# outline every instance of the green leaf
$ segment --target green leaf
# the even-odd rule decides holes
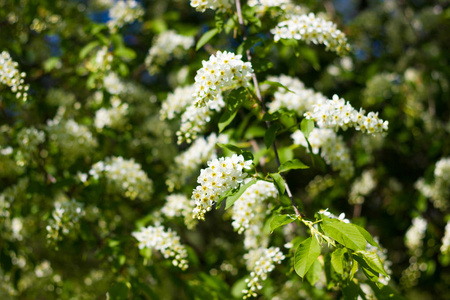
[[[232,112],[232,113],[229,111],[225,111],[221,116],[218,123],[219,133],[223,131],[233,120],[235,117],[237,113],[237,111]]]
[[[285,190],[285,182],[281,175],[277,173],[270,173],[269,175],[274,181],[276,187],[277,187],[280,196],[284,194]]]
[[[323,219],[322,226],[325,234],[338,242],[344,246],[351,249],[355,251],[361,250],[365,250],[366,245],[366,241],[364,237],[354,225],[349,223],[345,223],[337,220],[329,219]]]
[[[219,33],[223,30],[224,24],[224,15],[221,13],[216,13],[215,16],[215,21],[216,27]]]
[[[301,130],[305,137],[308,139],[310,134],[314,128],[315,127],[314,122],[313,120],[304,118],[301,122]]]
[[[79,54],[80,59],[84,59],[92,50],[98,46],[99,46],[99,42],[97,41],[92,41],[82,48]]]
[[[402,296],[397,292],[390,287],[385,285],[381,286],[380,287],[373,283],[369,281],[365,282],[371,287],[374,292],[377,299],[382,300],[406,300],[406,298]]]
[[[43,63],[43,67],[45,71],[45,72],[49,72],[55,68],[60,64],[60,58],[58,57],[52,57],[48,59]]]
[[[266,133],[264,137],[264,142],[266,146],[266,148],[270,148],[270,147],[273,143],[274,142],[276,137],[276,133],[281,127],[281,125],[277,123],[275,124],[273,124],[266,132]]]
[[[230,92],[226,98],[227,111],[223,113],[219,121],[218,128],[219,126],[219,132],[221,132],[232,122],[236,115],[238,110],[247,97],[247,91],[243,88],[239,88]]]
[[[351,281],[348,283],[349,284],[342,287],[342,291],[345,300],[357,300],[361,293],[360,287],[352,281]]]
[[[373,282],[377,283],[379,279],[379,272],[378,272],[370,267],[362,256],[361,254],[354,254],[352,256],[355,261],[357,261],[363,272],[369,280],[373,281]]]
[[[212,29],[203,34],[203,35],[198,41],[196,47],[196,51],[197,51],[210,40],[219,32],[217,28],[213,28],[215,29]]]
[[[262,121],[267,121],[271,122],[280,118],[281,117],[281,113],[277,111],[278,112],[271,113],[273,114],[269,113],[265,113],[262,119]]]
[[[318,56],[316,52],[310,48],[308,47],[302,47],[299,49],[300,55],[300,56],[306,60],[306,61],[310,62],[315,70],[320,70],[320,65]]]
[[[300,244],[297,249],[295,253],[294,260],[294,268],[297,273],[302,279],[317,259],[321,252],[321,248],[317,240],[313,237],[309,237]]]
[[[375,271],[384,275],[384,276],[388,276],[388,275],[384,269],[383,264],[380,259],[378,255],[374,252],[366,251],[360,251],[362,250],[355,252],[358,256],[362,257],[367,264],[369,266]]]
[[[220,147],[223,149],[227,149],[238,154],[241,154],[244,158],[246,160],[253,160],[253,154],[249,151],[242,149],[234,145],[230,144],[223,144],[219,143],[216,145]]]
[[[310,167],[304,164],[304,163],[297,159],[295,159],[293,160],[287,161],[280,165],[278,169],[280,173],[281,172],[285,172],[292,169],[306,169]]]
[[[268,84],[266,85],[270,85],[274,87],[281,88],[288,92],[296,94],[294,93],[296,92],[294,92],[284,85],[278,82],[272,81],[270,81],[266,80],[261,83],[261,85]]]
[[[239,109],[243,102],[247,99],[248,93],[246,89],[244,88],[238,88],[240,89],[235,89],[230,92],[225,99],[227,109],[231,112],[233,112]]]
[[[226,203],[225,209],[227,209],[231,207],[238,199],[249,187],[257,182],[257,180],[255,179],[253,179],[244,185],[241,185],[238,191],[233,195],[227,198]]]
[[[331,258],[331,264],[336,272],[337,273],[341,275],[343,275],[344,270],[345,256],[344,258],[345,249],[341,248],[338,248],[332,253]]]
[[[364,237],[369,244],[380,249],[380,247],[377,242],[373,239],[369,232],[364,229],[363,227],[356,225],[354,225],[360,232]]]
[[[352,260],[352,266],[350,272],[350,279],[351,281],[358,270],[359,265],[357,261],[353,259]]]
[[[110,288],[108,292],[110,300],[124,300],[128,299],[128,293],[129,289],[125,282],[119,282],[117,283],[116,283]]]
[[[119,47],[121,48],[117,48],[114,52],[115,55],[119,57],[126,61],[128,61],[133,60],[136,56],[136,52],[130,48],[124,47]]]
[[[270,232],[273,233],[273,231],[277,228],[288,224],[293,222],[298,219],[293,215],[285,214],[281,214],[283,215],[274,215],[270,223]]]
[[[256,74],[257,73],[258,73],[266,71],[272,68],[273,67],[273,63],[269,60],[267,59],[263,59],[253,58],[252,61],[252,66]]]
[[[310,282],[310,284],[314,286],[314,285],[320,278],[320,276],[323,270],[322,264],[316,259],[312,266],[309,270],[306,275],[306,279]]]

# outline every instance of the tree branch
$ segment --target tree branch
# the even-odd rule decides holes
[[[259,103],[264,113],[267,113],[267,109],[264,101],[262,97],[261,92],[257,78],[255,73],[253,73],[252,76],[253,83],[255,87],[255,92]],[[240,26],[244,41],[247,40],[247,35],[243,17],[242,12],[240,0],[236,0],[236,9],[238,16],[238,21]],[[283,178],[287,194],[290,199],[295,212],[298,217],[303,217],[296,205],[289,187],[283,175],[281,175]],[[278,151],[275,140],[272,145],[278,167],[281,165],[279,157]],[[248,61],[251,63],[252,57],[250,49],[249,48],[246,52]],[[271,123],[268,121],[266,121],[266,127],[269,128],[271,127]]]

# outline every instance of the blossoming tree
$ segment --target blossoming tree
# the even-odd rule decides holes
[[[307,1],[280,0],[68,1],[23,1],[18,5],[0,1],[0,51],[0,181],[0,298],[5,299],[248,299],[401,299],[424,276],[424,285],[435,276],[444,278],[434,286],[442,295],[447,291],[445,267],[450,263],[449,186],[449,143],[435,141],[426,164],[418,154],[420,168],[393,157],[407,151],[397,140],[420,145],[409,135],[420,136],[416,124],[428,98],[429,115],[424,113],[425,129],[445,138],[449,121],[435,112],[437,107],[447,113],[450,106],[432,102],[432,96],[448,93],[448,83],[439,64],[432,71],[440,88],[426,96],[425,74],[410,68],[401,75],[364,67],[359,27],[341,25],[332,0],[316,5]],[[386,93],[401,101],[402,109],[388,105]],[[406,210],[403,198],[410,196],[418,201]],[[387,15],[398,8],[393,4],[380,10]],[[437,4],[432,11],[439,19],[444,8]],[[397,162],[408,174],[398,177]],[[405,24],[419,25],[407,19],[413,13],[407,12]],[[417,47],[423,43],[416,34]]]

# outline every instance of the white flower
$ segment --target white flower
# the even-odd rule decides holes
[[[18,69],[18,62],[13,61],[9,53],[5,51],[0,53],[0,83],[4,84],[11,88],[11,91],[16,94],[16,98],[22,98],[25,102],[27,99],[29,86],[24,83],[24,79],[26,75],[25,73],[20,73]]]
[[[246,260],[247,269],[251,271],[249,280],[246,278],[247,288],[242,291],[244,295],[244,299],[251,297],[256,297],[258,291],[262,289],[262,281],[266,280],[269,273],[275,268],[275,264],[280,264],[285,257],[278,247],[272,247],[270,248],[259,248],[250,250],[247,254],[244,255],[244,259]]]
[[[273,184],[273,183],[265,181],[258,181],[248,188],[238,199],[233,205],[232,216],[233,221],[232,224],[233,228],[240,234],[244,233],[245,235],[244,246],[246,249],[257,248],[265,245],[265,240],[261,235],[264,224],[264,220],[266,215],[267,207],[263,200],[277,196],[277,190]]]
[[[132,234],[139,242],[139,249],[147,248],[160,251],[164,258],[168,259],[168,258],[172,259],[172,264],[182,270],[186,270],[188,268],[187,253],[185,246],[180,243],[180,238],[177,233],[171,230],[170,228],[166,231],[164,227],[160,225],[156,226],[142,227],[140,231],[134,232]]]
[[[89,155],[97,146],[97,141],[89,130],[87,126],[81,125],[70,119],[66,121],[60,121],[57,116],[54,120],[49,120],[48,123],[47,129],[49,133],[50,140],[56,144],[59,148],[62,156],[67,162],[71,163],[79,157],[84,157]]]
[[[115,5],[110,9],[109,13],[110,19],[107,24],[111,31],[114,32],[119,28],[123,27],[125,24],[129,24],[140,18],[144,15],[144,10],[141,5],[137,1],[133,0],[120,0],[115,3]]]
[[[178,217],[183,217],[185,221],[186,226],[191,229],[195,226],[197,222],[193,217],[192,212],[195,207],[195,202],[184,195],[180,194],[171,194],[166,197],[166,201],[165,205],[161,209],[161,213],[167,217],[171,218]]]
[[[337,131],[340,127],[345,130],[350,127],[354,127],[364,133],[368,133],[372,134],[379,133],[386,133],[388,126],[388,121],[384,121],[378,117],[378,113],[370,112],[366,115],[364,110],[358,111],[352,107],[350,103],[342,98],[340,98],[335,94],[331,100],[322,101],[314,105],[312,111],[308,111],[304,115],[307,119],[311,119],[315,120],[319,128],[332,128]]]
[[[203,12],[207,9],[217,10],[221,12],[225,12],[226,10],[232,8],[230,7],[234,4],[234,0],[190,0],[190,5],[196,9],[198,11]]]
[[[339,171],[341,176],[345,178],[349,178],[353,176],[354,172],[354,167],[350,157],[350,153],[341,136],[337,135],[332,129],[314,128],[311,132],[308,139],[314,154],[318,154],[320,149],[320,154],[328,164],[330,164],[334,170]],[[290,136],[294,139],[294,144],[300,145],[309,150],[307,142],[303,133],[299,129]]]
[[[281,8],[283,16],[289,16],[293,14],[303,14],[307,12],[304,8],[297,5],[291,0],[248,0],[247,5],[251,7],[256,7],[257,14],[262,15],[272,7],[277,7]]]
[[[218,136],[214,133],[206,138],[202,137],[197,138],[187,150],[176,156],[174,165],[170,168],[167,181],[166,182],[170,192],[175,188],[179,188],[185,185],[187,180],[197,172],[201,165],[206,164],[209,160],[217,159],[215,148],[217,143],[228,143],[228,136],[223,134]]]
[[[269,81],[278,82],[287,87],[290,91],[280,88],[274,94],[274,98],[272,102],[268,103],[269,112],[273,113],[283,108],[295,112],[300,115],[309,110],[312,110],[315,104],[324,102],[328,99],[323,95],[305,87],[303,83],[296,78],[284,75],[277,76],[279,77],[270,76],[266,79]]]
[[[84,216],[84,204],[76,201],[67,199],[67,197],[61,194],[57,196],[58,201],[54,205],[55,207],[52,213],[52,217],[46,227],[47,231],[47,238],[51,240],[56,241],[62,239],[62,235],[67,235],[78,223],[81,217]]]
[[[194,45],[194,38],[177,34],[174,30],[169,30],[157,36],[153,39],[152,47],[150,48],[147,56],[145,60],[145,64],[151,75],[159,72],[161,66],[162,66],[173,56],[178,59],[182,57],[187,51],[190,48]]]
[[[281,39],[292,39],[301,40],[309,44],[311,43],[316,44],[324,44],[327,50],[333,51],[342,56],[347,54],[349,52],[350,48],[345,34],[340,31],[334,23],[315,16],[313,13],[306,14],[300,15],[292,15],[286,20],[279,23],[271,32],[274,36],[275,43]]]
[[[150,198],[152,191],[152,182],[147,175],[142,169],[140,164],[136,163],[133,159],[126,160],[121,157],[112,157],[94,164],[89,172],[90,175],[95,179],[103,176],[107,179],[108,187],[118,191],[124,196],[133,200],[138,197],[143,200],[147,200]]]
[[[105,108],[103,107],[97,111],[95,117],[94,126],[98,129],[103,129],[104,127],[108,127],[118,129],[122,128],[125,124],[127,120],[126,116],[128,112],[128,104],[121,102],[117,96],[113,96],[111,99],[112,108]]]
[[[405,238],[405,243],[407,247],[413,254],[414,255],[419,256],[422,250],[421,248],[423,243],[422,241],[425,235],[425,234],[427,227],[427,221],[421,217],[420,216],[415,218],[412,220],[412,224],[411,226],[406,233]]]
[[[445,234],[442,239],[442,244],[440,248],[441,253],[444,254],[450,254],[450,221],[448,222],[447,223],[445,229]]]
[[[443,211],[444,211],[449,207],[450,189],[450,157],[445,158],[441,158],[436,164],[434,172],[434,181],[430,183],[425,183],[423,178],[419,179],[416,183],[416,187],[425,197],[429,198],[435,207]]]
[[[245,161],[242,155],[233,154],[233,156],[224,158],[215,159],[208,162],[208,168],[202,169],[197,181],[200,185],[196,187],[193,192],[192,197],[196,204],[196,208],[193,210],[195,218],[203,220],[206,212],[211,210],[215,202],[219,200],[220,196],[231,189],[237,188],[248,174],[243,171],[251,168],[252,160]]]
[[[195,90],[194,94],[196,106],[201,107],[206,105],[210,105],[209,102],[217,101],[219,95],[222,90],[239,87],[248,87],[253,71],[251,63],[241,61],[241,55],[235,55],[234,53],[217,51],[216,55],[211,55],[208,61],[202,61],[203,67],[197,71],[195,78]]]
[[[114,95],[118,95],[126,90],[126,88],[124,84],[117,74],[113,72],[109,72],[103,79],[103,84],[105,88],[110,94]]]
[[[192,85],[182,87],[177,87],[173,93],[168,94],[167,99],[162,103],[162,107],[160,111],[161,120],[168,119],[170,120],[175,118],[175,116],[181,113],[187,109],[185,108],[194,103],[194,99],[192,95],[194,92],[194,86]]]
[[[374,170],[365,170],[360,178],[356,179],[352,185],[348,200],[350,204],[363,204],[365,196],[369,195],[376,186],[376,181],[374,177],[375,173]]]
[[[214,101],[210,102],[207,106],[198,107],[194,104],[189,105],[181,116],[181,122],[180,129],[176,133],[178,140],[179,145],[184,141],[190,143],[195,140],[200,132],[204,131],[210,120],[214,110],[219,111],[225,106],[225,102],[224,102],[221,94],[217,94]]]
[[[318,211],[319,214],[322,214],[332,219],[336,219],[345,223],[350,223],[350,220],[345,218],[345,213],[342,213],[338,216],[337,216],[332,213],[328,211],[328,207],[327,209]]]

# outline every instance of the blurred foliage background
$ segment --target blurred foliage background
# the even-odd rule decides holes
[[[5,86],[0,86],[0,299],[104,299],[107,291],[112,299],[238,299],[247,272],[243,263],[242,237],[236,234],[222,211],[212,214],[193,231],[186,229],[182,219],[167,220],[166,224],[177,232],[188,249],[190,268],[185,273],[176,269],[158,253],[141,253],[131,233],[152,220],[156,211],[163,206],[168,192],[166,182],[168,169],[174,168],[174,157],[188,146],[175,143],[179,121],[161,121],[159,115],[161,104],[176,87],[191,83],[202,62],[215,50],[234,50],[240,43],[223,32],[199,52],[191,47],[181,57],[168,60],[156,74],[148,71],[144,62],[154,37],[168,30],[197,39],[214,25],[214,12],[198,13],[185,1],[140,1],[145,13],[140,19],[113,32],[107,29],[108,9],[114,3],[104,0],[0,0],[0,51],[8,51],[29,84],[28,101],[21,101]],[[450,82],[449,55],[450,9],[448,1],[359,1],[355,0],[315,1],[296,1],[313,12],[325,12],[348,37],[352,50],[349,56],[340,58],[318,46],[299,45],[294,48],[281,43],[269,48],[271,65],[256,75],[262,80],[269,75],[286,74],[300,78],[305,84],[329,97],[336,93],[357,107],[379,112],[382,118],[389,121],[389,133],[383,138],[343,133],[356,167],[355,176],[349,180],[343,179],[323,163],[307,170],[294,170],[287,179],[297,199],[302,201],[307,216],[327,207],[334,212],[343,212],[378,238],[392,264],[391,284],[409,299],[450,299],[450,254],[440,250],[447,223],[450,219],[449,205],[450,183],[441,185],[438,200],[419,187],[432,186],[436,181],[434,170],[438,161],[450,156]],[[112,156],[135,160],[153,183],[151,199],[131,199],[102,179],[88,181],[80,179],[97,162]],[[291,267],[286,260],[266,282],[260,299],[340,299],[340,292],[310,285],[290,272]],[[116,95],[128,107],[127,119],[116,126],[99,129],[94,125],[96,112],[103,107],[113,107]],[[420,251],[413,251],[405,245],[405,234],[418,215],[428,223]],[[307,161],[311,159],[304,150],[293,149],[287,132],[279,141],[282,160],[298,156]],[[120,87],[116,93],[103,83],[110,70],[120,77]],[[189,196],[195,186],[196,172],[179,191]],[[369,191],[357,191],[363,179],[374,182]],[[99,63],[96,54],[106,48],[108,64]],[[273,235],[274,242],[281,245],[288,241],[280,232]],[[208,124],[208,132],[217,131],[218,114]],[[66,203],[65,214],[58,219],[56,203]],[[252,138],[260,138],[265,134],[255,128]],[[233,125],[241,124],[246,116],[238,116]],[[32,129],[46,133],[41,139]],[[231,137],[239,134],[230,128]]]

